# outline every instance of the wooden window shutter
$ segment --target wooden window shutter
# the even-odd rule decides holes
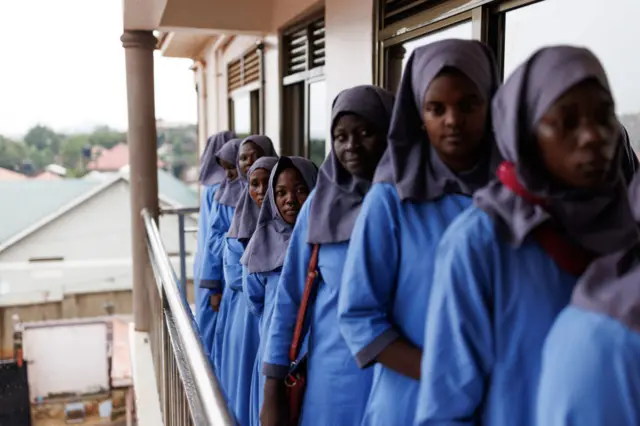
[[[260,81],[260,75],[261,71],[260,62],[260,54],[258,49],[252,49],[240,58],[228,64],[227,74],[228,82],[228,91],[231,92],[251,83]]]
[[[428,6],[432,6],[435,0],[382,0],[380,25],[382,29],[416,14],[421,11],[425,10]]]
[[[325,25],[324,18],[320,17],[301,27],[298,27],[284,34],[285,70],[285,76],[291,75],[311,70],[311,69],[324,66],[325,62]]]

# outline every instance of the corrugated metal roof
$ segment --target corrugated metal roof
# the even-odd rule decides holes
[[[67,180],[27,180],[0,182],[0,242],[1,242],[33,225],[48,216],[54,213],[99,184],[98,182],[86,180],[69,179]]]
[[[107,182],[95,179],[30,180],[0,182],[0,243],[5,241],[63,208],[91,190]],[[158,183],[161,196],[184,207],[198,206],[197,193],[171,174],[163,170],[158,170]],[[109,179],[114,179],[117,174],[109,174]],[[119,174],[124,177],[128,176],[127,171]]]

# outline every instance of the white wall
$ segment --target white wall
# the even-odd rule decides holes
[[[64,257],[65,261],[76,260],[119,259],[131,257],[131,228],[129,183],[122,179],[74,209],[12,246],[0,254],[0,262],[22,262],[35,257]],[[177,252],[179,248],[178,221],[176,216],[163,216],[160,221],[160,232],[168,252]],[[191,233],[186,236],[186,250],[194,254],[197,242]],[[196,227],[196,221],[188,217],[185,227]]]

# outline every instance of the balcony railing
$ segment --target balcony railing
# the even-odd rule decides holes
[[[178,283],[178,279],[171,265],[156,223],[151,215],[146,210],[141,213],[144,220],[148,249],[157,288],[149,288],[149,307],[152,318],[149,335],[163,417],[165,426],[181,426],[185,425],[206,426],[225,426],[234,424],[224,398],[201,343],[196,326],[186,300],[186,293],[182,293]]]

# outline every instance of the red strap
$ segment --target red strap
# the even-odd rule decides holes
[[[298,312],[292,341],[289,352],[289,359],[292,363],[296,361],[299,351],[299,347],[301,343],[302,333],[309,302],[314,286],[317,280],[318,274],[317,267],[318,259],[319,245],[315,244],[313,247],[311,257],[308,268],[308,274],[306,280],[301,302]]]
[[[581,275],[589,265],[595,256],[590,252],[577,245],[565,238],[561,231],[557,229],[548,222],[545,222],[537,227],[532,234],[539,244],[556,263],[561,268],[574,275]],[[502,162],[498,168],[497,173],[498,179],[508,188],[517,195],[532,204],[538,205],[544,208],[548,205],[547,200],[529,193],[527,189],[519,181],[517,175],[515,165],[509,162]]]

